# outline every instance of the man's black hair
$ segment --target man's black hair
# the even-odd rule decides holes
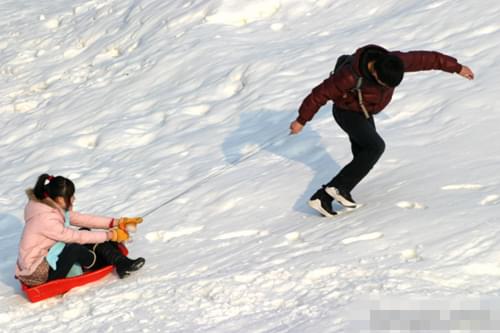
[[[388,86],[395,87],[399,85],[403,78],[404,74],[404,65],[401,59],[397,56],[388,54],[380,57],[381,58],[377,59],[374,65],[374,68],[380,81],[381,81]]]

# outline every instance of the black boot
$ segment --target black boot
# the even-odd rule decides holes
[[[122,258],[118,258],[115,264],[116,271],[119,277],[123,278],[131,273],[130,272],[139,270],[145,263],[145,259],[141,257],[140,257],[136,259],[129,259],[128,257],[124,256]]]
[[[109,264],[115,266],[116,271],[119,277],[123,278],[128,275],[130,272],[139,270],[145,263],[145,259],[141,257],[133,260],[127,257],[121,253],[115,242],[108,242],[97,244],[95,247],[95,251],[97,255]]]

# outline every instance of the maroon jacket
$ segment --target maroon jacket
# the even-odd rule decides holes
[[[352,90],[356,85],[357,77],[353,74],[353,70],[358,77],[363,76],[363,84],[361,89],[363,97],[364,104],[370,114],[374,114],[378,113],[384,109],[392,99],[394,88],[381,86],[366,75],[366,71],[362,67],[362,57],[365,51],[387,53],[397,56],[404,62],[405,72],[412,72],[428,70],[442,70],[451,73],[457,73],[461,71],[462,67],[455,58],[448,56],[438,52],[424,51],[413,51],[409,52],[393,51],[389,51],[379,46],[373,45],[368,45],[357,50],[354,55],[352,66],[344,66],[338,72],[331,76],[316,87],[312,91],[304,100],[299,110],[299,114],[297,121],[303,125],[310,121],[317,112],[327,101],[332,100],[339,108],[356,112],[362,112],[356,93]]]

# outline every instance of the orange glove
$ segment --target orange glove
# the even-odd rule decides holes
[[[129,235],[126,231],[119,228],[114,228],[116,229],[110,229],[108,232],[108,239],[114,242],[118,242],[120,243],[128,240],[129,239]]]
[[[131,217],[133,218],[125,217],[121,217],[118,221],[118,228],[125,231],[135,232],[137,225],[138,224],[143,222],[143,218],[141,217]]]

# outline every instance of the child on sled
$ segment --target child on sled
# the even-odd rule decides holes
[[[41,174],[38,179],[34,188],[27,190],[28,200],[24,213],[25,225],[20,240],[18,258],[16,265],[15,277],[28,286],[36,286],[52,280],[64,278],[71,274],[76,275],[81,274],[82,270],[94,270],[112,264],[120,278],[127,276],[130,272],[140,269],[145,263],[145,258],[130,259],[120,252],[117,244],[129,240],[128,228],[135,228],[137,224],[142,223],[142,218],[116,218],[86,215],[73,211],[75,187],[73,181],[61,176],[54,177],[47,174]],[[81,229],[69,228],[70,224]],[[97,231],[91,231],[90,228],[101,229]]]

